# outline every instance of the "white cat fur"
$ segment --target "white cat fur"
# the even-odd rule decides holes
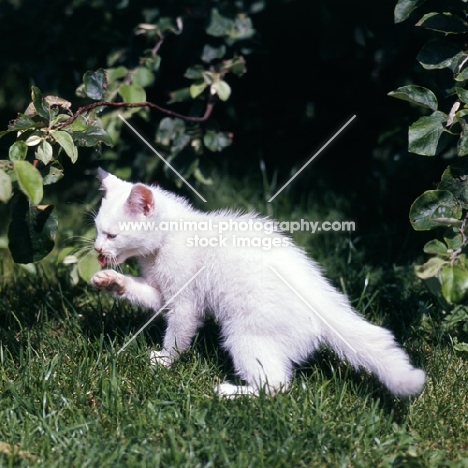
[[[167,324],[162,351],[150,353],[151,362],[169,366],[177,356],[188,348],[207,311],[213,313],[221,328],[222,344],[230,354],[237,374],[248,385],[238,386],[225,382],[214,389],[221,395],[257,394],[261,388],[270,393],[287,388],[292,376],[293,365],[303,362],[324,343],[355,368],[363,367],[374,373],[394,395],[409,396],[419,393],[424,386],[425,372],[410,365],[407,354],[397,345],[391,332],[366,321],[354,311],[346,297],[333,288],[322,275],[318,266],[301,250],[292,244],[267,250],[257,247],[192,247],[188,242],[197,232],[119,230],[119,221],[206,221],[210,219],[215,223],[225,220],[266,220],[254,214],[241,214],[229,211],[206,213],[194,209],[184,199],[157,187],[128,183],[100,169],[99,174],[105,194],[95,222],[97,231],[95,245],[102,263],[119,264],[129,257],[138,257],[144,275],[140,278],[123,275],[111,269],[105,269],[95,274],[91,280],[92,286],[137,305],[157,311],[203,267],[203,271],[172,301],[166,314]],[[230,246],[233,236],[265,236],[286,239],[282,233],[267,234],[256,232],[224,232]],[[199,236],[218,236],[217,232],[209,233],[202,231]]]

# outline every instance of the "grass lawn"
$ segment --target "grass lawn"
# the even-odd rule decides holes
[[[359,311],[374,322],[391,328],[410,354],[414,363],[426,370],[428,377],[424,393],[410,400],[395,399],[367,372],[356,373],[325,349],[297,371],[292,385],[285,393],[272,397],[220,399],[213,392],[213,386],[233,374],[228,357],[217,347],[218,325],[209,320],[191,347],[170,370],[149,367],[148,349],[159,345],[164,323],[154,323],[117,356],[117,352],[149,317],[147,312],[98,294],[84,283],[71,284],[64,268],[56,269],[55,254],[30,270],[10,264],[6,250],[1,250],[0,271],[0,466],[95,467],[406,467],[468,467],[468,366],[465,354],[454,352],[450,337],[440,331],[438,308],[413,275],[411,265],[381,265],[364,239],[357,243],[355,234],[297,234],[296,239],[319,260],[336,286],[345,290]],[[275,215],[282,218],[336,219],[347,211],[335,202],[320,210],[306,202],[300,209],[284,203]],[[234,187],[220,191],[213,187],[218,205],[231,206],[234,194],[247,209],[252,195]],[[62,228],[62,238],[78,234],[76,217]]]

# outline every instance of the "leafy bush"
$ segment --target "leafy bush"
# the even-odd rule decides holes
[[[465,88],[468,80],[468,52],[465,41],[468,30],[468,24],[465,20],[468,10],[465,2],[454,1],[448,4],[440,2],[441,11],[431,11],[425,14],[416,22],[416,26],[431,31],[432,35],[416,58],[424,69],[432,72],[430,84],[432,88],[414,85],[403,86],[389,93],[393,97],[407,101],[426,110],[425,114],[408,128],[409,152],[431,157],[435,156],[452,161],[443,173],[436,189],[426,191],[413,202],[410,211],[410,222],[416,231],[436,230],[440,236],[426,243],[423,251],[431,256],[425,264],[416,268],[416,275],[423,280],[438,299],[443,308],[448,312],[444,325],[448,331],[468,333],[468,262],[467,258],[468,244],[468,137],[468,92]],[[418,0],[399,0],[395,9],[395,22],[399,23],[413,16],[417,8],[424,3]],[[455,343],[457,350],[468,350],[468,343]]]
[[[54,246],[58,222],[53,205],[43,205],[44,187],[58,182],[64,175],[64,166],[76,163],[84,148],[91,148],[98,157],[108,147],[118,143],[124,122],[135,115],[148,122],[151,109],[164,115],[156,124],[154,142],[158,150],[169,163],[174,162],[185,179],[192,177],[202,183],[210,183],[199,167],[199,157],[206,152],[219,152],[231,144],[232,135],[204,123],[209,122],[215,103],[229,101],[231,90],[227,76],[232,75],[242,76],[246,72],[244,55],[250,51],[244,45],[255,33],[251,20],[246,11],[250,8],[241,2],[222,10],[214,0],[204,22],[194,21],[190,14],[165,16],[157,9],[146,11],[146,18],[151,17],[153,21],[139,24],[134,31],[134,35],[145,38],[149,48],[143,51],[135,67],[126,64],[122,53],[109,54],[107,67],[85,72],[83,81],[76,91],[77,100],[85,104],[74,111],[74,104],[58,96],[45,96],[37,86],[31,87],[31,102],[25,111],[12,120],[0,136],[8,140],[8,153],[0,161],[0,201],[10,204],[12,216],[8,234],[10,250],[15,263],[37,262],[49,254]],[[194,57],[183,75],[188,85],[171,93],[165,106],[147,101],[147,90],[155,86],[161,75],[162,53],[165,40],[171,36],[175,41],[185,37],[203,37],[204,45],[194,44],[191,56]],[[182,182],[168,169],[166,173],[176,183]],[[185,109],[184,113],[176,112],[173,107],[174,103]]]

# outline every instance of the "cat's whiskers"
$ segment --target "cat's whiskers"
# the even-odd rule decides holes
[[[81,259],[83,259],[90,255],[90,254],[94,254],[94,250],[92,244],[90,247],[86,247],[81,249],[78,256],[80,256]],[[83,255],[81,254],[86,253]]]
[[[109,256],[111,257],[106,256],[107,263],[111,269],[113,269],[121,273],[123,273],[121,266],[117,262],[117,258],[114,256]]]
[[[88,243],[93,244],[94,242],[95,241],[91,238],[84,236],[77,235],[73,235],[66,238],[60,243],[63,244],[69,241],[73,241],[77,240],[84,243]]]
[[[97,212],[93,207],[93,206],[88,203],[83,202],[79,202],[79,206],[80,205],[85,208],[85,215],[88,216],[92,216],[94,222],[94,218],[97,216]]]
[[[76,204],[83,208],[83,213],[82,213],[84,221],[85,226],[90,227],[94,227],[94,221],[97,216],[97,212],[95,208],[93,208],[93,206],[88,203],[84,202],[80,200],[76,200]]]
[[[77,236],[71,236],[67,238],[61,242],[63,248],[66,248],[66,244],[73,243],[71,251],[70,250],[69,255],[74,255],[80,257],[85,252],[87,252],[86,256],[93,251],[94,241],[93,239],[84,236],[80,236],[76,235]]]

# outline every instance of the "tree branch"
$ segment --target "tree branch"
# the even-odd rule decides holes
[[[167,115],[191,122],[202,122],[207,120],[210,116],[214,107],[215,101],[210,98],[207,103],[203,116],[199,117],[194,117],[183,115],[168,109],[162,107],[154,103],[145,101],[145,102],[134,103],[99,101],[80,108],[66,121],[60,124],[56,129],[61,129],[69,125],[71,125],[78,116],[95,108],[104,106],[108,107],[125,108],[150,107],[155,109]]]

